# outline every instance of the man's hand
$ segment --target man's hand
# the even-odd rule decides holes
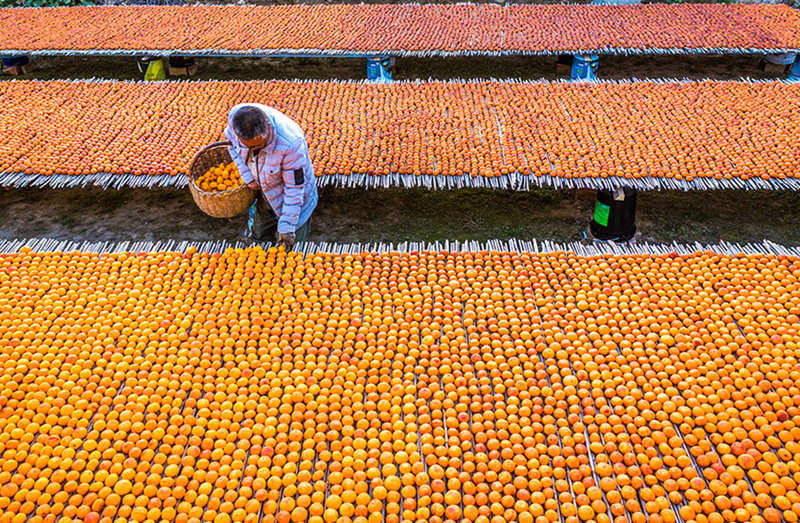
[[[248,183],[247,184],[247,185],[249,188],[257,191],[260,190],[260,185],[258,181],[256,180],[255,180]]]
[[[295,242],[295,233],[280,233],[278,239],[278,246],[283,246],[287,252],[291,250]]]

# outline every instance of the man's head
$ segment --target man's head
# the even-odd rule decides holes
[[[263,111],[254,106],[243,106],[236,111],[232,118],[232,129],[244,145],[252,149],[262,148],[272,141],[273,130],[272,126]]]

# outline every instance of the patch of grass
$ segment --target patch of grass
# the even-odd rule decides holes
[[[484,240],[488,239],[529,238],[545,231],[566,234],[573,226],[574,219],[567,217],[570,212],[560,212],[565,205],[571,205],[571,200],[563,193],[547,190],[524,192],[481,190],[433,191],[421,189],[381,189],[377,190],[324,190],[313,222],[316,233],[326,236],[346,234],[349,238],[356,230],[358,235],[367,239],[350,241],[391,241]]]
[[[508,239],[545,239],[557,242],[580,240],[590,218],[593,200],[590,192],[577,197],[574,191],[541,190],[524,192],[482,190],[440,191],[401,188],[368,190],[326,188],[321,190],[320,203],[312,217],[311,240],[330,242],[383,242]],[[187,190],[165,189],[130,189],[106,191],[91,188],[55,190],[31,189],[0,191],[0,237],[63,237],[77,240],[112,241],[156,239],[237,241],[245,225],[244,215],[230,220],[209,218],[196,208]],[[766,239],[788,245],[800,245],[800,193],[744,191],[690,192],[639,192],[637,211],[637,226],[642,239],[657,242],[690,242],[713,243],[723,240],[744,243]]]
[[[103,192],[95,202],[98,214],[108,214],[117,211],[128,199],[126,192],[118,190],[108,190]]]
[[[684,242],[690,241],[711,242],[726,241],[742,243],[769,239],[778,243],[794,245],[800,243],[800,230],[797,226],[797,218],[800,214],[800,194],[793,192],[761,191],[735,191],[679,192],[663,191],[639,194],[637,215],[640,225],[640,231],[648,238],[661,242],[677,241]]]
[[[73,214],[61,214],[56,218],[55,222],[60,225],[66,228],[71,228],[75,226],[76,222],[76,216]]]

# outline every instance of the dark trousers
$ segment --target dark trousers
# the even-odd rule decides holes
[[[249,239],[253,241],[265,242],[270,241],[277,241],[278,237],[277,227],[278,223],[278,218],[267,201],[263,194],[259,193],[254,202],[248,209],[248,221],[245,236]],[[310,223],[310,218],[295,231],[295,242],[298,243],[307,241],[309,235]]]

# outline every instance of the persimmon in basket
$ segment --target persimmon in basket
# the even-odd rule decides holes
[[[231,162],[227,164],[222,163],[211,168],[197,179],[196,183],[200,189],[206,192],[221,192],[235,189],[241,186],[243,182],[234,163]]]

